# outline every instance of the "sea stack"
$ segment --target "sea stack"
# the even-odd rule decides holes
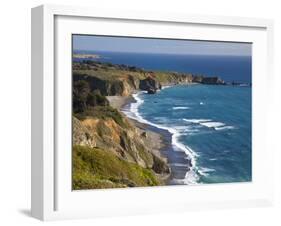
[[[161,84],[150,76],[142,80],[140,80],[139,88],[142,90],[143,90],[147,91],[148,94],[155,94],[158,89],[161,89]]]

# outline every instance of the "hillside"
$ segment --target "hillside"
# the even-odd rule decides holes
[[[155,93],[157,89],[161,89],[162,86],[178,84],[200,83],[207,84],[225,84],[224,81],[217,77],[208,77],[200,75],[195,75],[188,73],[167,72],[155,71],[146,71],[140,68],[132,66],[120,65],[116,65],[109,63],[104,63],[92,61],[85,61],[81,62],[74,62],[73,67],[73,81],[84,80],[89,83],[92,90],[99,90],[102,95],[109,96],[113,96],[117,95],[122,96],[128,96],[134,91],[138,89],[145,90],[151,93]],[[153,86],[146,86],[148,85],[141,86],[142,83],[146,83],[147,78],[156,82]]]
[[[140,88],[140,82],[146,79],[150,78],[154,80],[162,86],[173,84],[184,83],[191,83],[193,76],[190,74],[184,74],[163,72],[153,71],[145,71],[141,69],[135,67],[131,67],[123,65],[115,65],[106,63],[102,63],[90,61],[86,61],[86,63],[74,63],[73,68],[73,77],[74,81],[82,80],[86,80],[90,85],[92,90],[100,90],[101,94],[107,96],[115,96],[113,95],[128,96],[135,90]]]
[[[155,153],[152,146],[146,141],[147,137],[137,128],[121,113],[116,109],[111,107],[105,97],[97,90],[92,90],[88,82],[82,80],[73,82],[73,146],[73,171],[73,189],[83,189],[117,187],[148,186],[164,184],[163,178],[170,174],[170,170],[165,159]],[[128,174],[133,168],[135,172]]]
[[[161,141],[151,137],[151,132],[141,129],[130,121],[117,109],[112,107],[115,105],[109,102],[107,96],[122,96],[127,97],[138,90],[145,90],[149,94],[153,94],[166,85],[197,83],[212,84],[225,84],[222,80],[216,77],[194,76],[196,75],[170,72],[148,71],[132,66],[120,65],[114,65],[110,63],[104,63],[92,61],[73,62],[73,164],[73,189],[84,189],[118,187],[147,186],[151,186],[165,184],[167,179],[170,174],[170,169],[166,159],[162,157],[159,151],[159,147],[155,147],[155,143],[160,143]]]

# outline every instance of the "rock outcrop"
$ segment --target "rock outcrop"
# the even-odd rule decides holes
[[[211,85],[224,85],[226,84],[221,78],[214,76],[216,77],[209,77],[198,75],[194,75],[192,81],[192,82],[197,83],[199,83]]]
[[[100,94],[106,96],[128,96],[138,89],[147,91],[148,94],[153,94],[163,86],[168,85],[182,84],[197,83],[217,85],[222,85],[226,83],[218,77],[208,77],[200,75],[194,75],[189,73],[167,72],[161,72],[145,71],[136,67],[134,67],[123,65],[115,65],[108,63],[87,62],[85,63],[75,63],[73,67],[73,81],[86,80],[92,90],[99,90]]]
[[[148,94],[152,94],[157,93],[155,92],[159,89],[161,89],[161,85],[160,82],[157,81],[149,76],[149,77],[146,78],[142,80],[140,80],[139,87],[140,91],[141,90],[147,91]]]
[[[202,81],[201,82],[202,84],[217,85],[225,85],[225,82],[221,79],[218,77],[203,77]]]
[[[192,82],[195,83],[201,83],[203,79],[203,76],[195,75],[194,77],[193,75]]]
[[[119,79],[113,80],[102,79],[95,76],[90,76],[86,74],[75,74],[73,75],[73,79],[74,83],[76,81],[83,80],[87,81],[90,86],[91,90],[99,90],[102,95],[107,96],[116,96],[114,95],[122,96],[126,96],[132,93],[132,91],[137,88],[135,87],[138,85],[137,81],[136,81],[131,77],[130,76],[128,80],[123,80]]]
[[[126,125],[126,128],[124,128],[113,120],[113,118],[109,118],[103,119],[90,117],[82,120],[80,120],[73,116],[73,145],[88,146],[92,148],[98,148],[110,151],[121,158],[129,162],[135,163],[145,168],[154,169],[156,173],[163,174],[169,174],[169,168],[165,160],[153,154],[153,150],[150,150],[145,143],[144,139],[139,131],[129,123],[125,117],[122,119]]]

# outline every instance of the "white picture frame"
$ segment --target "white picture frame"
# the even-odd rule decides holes
[[[273,201],[273,179],[266,173],[272,171],[273,165],[272,153],[266,140],[266,130],[267,104],[266,99],[270,99],[271,89],[273,82],[272,64],[273,60],[273,24],[271,20],[249,18],[176,14],[168,13],[136,12],[65,6],[49,5],[44,5],[32,9],[32,187],[31,212],[33,217],[43,220],[50,220],[94,217],[181,211],[201,209],[220,208],[249,207],[271,205]],[[69,35],[75,33],[93,34],[93,28],[100,29],[99,33],[105,35],[120,35],[148,37],[159,37],[180,38],[204,40],[247,41],[253,43],[253,168],[253,179],[252,183],[234,184],[219,184],[199,186],[174,186],[150,188],[119,189],[73,192],[69,183],[71,150],[67,144],[69,137],[69,124],[61,131],[63,120],[63,115],[69,114],[71,102],[65,100],[66,105],[60,105],[71,89],[68,82],[62,87],[61,79],[71,80],[71,67],[71,48],[69,44]],[[190,28],[190,34],[181,33],[182,28]],[[174,29],[172,34],[165,32],[165,28]],[[58,140],[59,133],[68,134],[63,138]],[[97,205],[86,205],[86,200]],[[64,161],[61,157],[69,154]],[[112,30],[102,30],[103,26]],[[139,29],[132,29],[132,25]],[[65,55],[61,56],[62,51]]]

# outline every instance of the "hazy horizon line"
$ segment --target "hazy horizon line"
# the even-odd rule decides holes
[[[246,57],[252,57],[252,55],[243,54],[237,55],[239,54],[215,54],[207,53],[209,54],[191,53],[172,53],[154,52],[144,52],[124,51],[118,51],[102,50],[98,50],[80,49],[73,49],[72,52],[78,51],[93,52],[102,52],[119,53],[127,53],[144,54],[149,54],[166,55],[179,55],[202,56],[229,56]]]

